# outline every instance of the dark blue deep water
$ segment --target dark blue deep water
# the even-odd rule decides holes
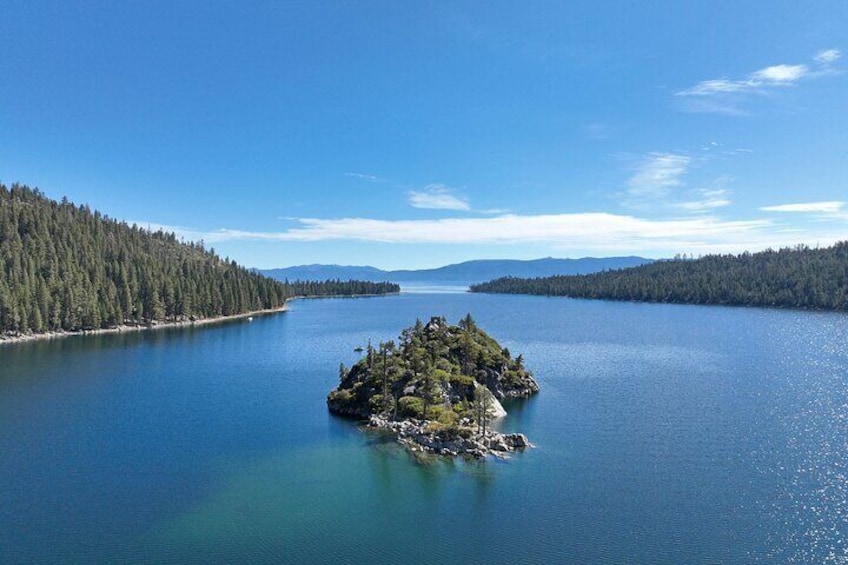
[[[835,314],[442,293],[412,293],[383,298],[296,301],[288,313],[211,327],[65,339],[0,347],[0,563],[482,563],[848,563],[848,316]],[[510,405],[502,428],[525,432],[538,447],[508,461],[419,463],[395,446],[326,413],[325,394],[336,384],[339,362],[353,363],[355,346],[395,337],[418,316],[444,315],[454,322],[467,312],[514,353],[522,352],[543,390],[534,400]]]

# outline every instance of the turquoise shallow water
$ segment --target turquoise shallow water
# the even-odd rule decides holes
[[[286,314],[201,328],[68,339],[0,347],[0,562],[7,563],[398,563],[847,563],[848,551],[848,317],[836,314],[637,304],[425,291],[384,298],[297,301]],[[454,322],[467,312],[514,353],[522,352],[543,388],[535,399],[509,405],[503,428],[525,432],[538,447],[508,461],[418,463],[393,444],[326,413],[324,398],[336,382],[338,362],[353,363],[355,346],[392,337],[416,319],[443,314]]]

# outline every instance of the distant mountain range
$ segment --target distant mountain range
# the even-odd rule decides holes
[[[389,281],[398,283],[445,284],[468,285],[507,276],[526,278],[544,277],[558,275],[588,274],[602,271],[632,267],[654,262],[653,260],[640,257],[629,256],[625,257],[566,259],[548,258],[532,260],[474,260],[432,269],[387,271],[368,266],[349,266],[316,264],[265,270],[259,270],[262,274],[280,280],[325,280],[330,279],[375,281]]]

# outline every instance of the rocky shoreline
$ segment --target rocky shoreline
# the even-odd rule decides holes
[[[226,316],[196,319],[187,319],[164,322],[155,322],[151,324],[123,325],[111,328],[107,328],[87,330],[18,334],[0,333],[0,345],[32,341],[53,339],[74,336],[108,334],[171,328],[200,326],[277,313],[287,310],[287,305],[279,308],[261,310]]]
[[[459,427],[452,430],[445,429],[430,421],[413,419],[394,421],[378,415],[372,415],[367,424],[367,428],[385,431],[395,434],[397,441],[412,453],[421,452],[453,457],[464,456],[476,459],[483,459],[489,456],[505,458],[511,453],[534,447],[527,439],[525,435],[520,433],[503,433],[491,430],[480,434],[472,428],[472,422],[466,419],[459,422]]]

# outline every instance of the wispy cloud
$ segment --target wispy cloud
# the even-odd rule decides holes
[[[773,224],[767,220],[728,221],[706,216],[690,219],[655,220],[600,212],[589,213],[534,215],[505,215],[487,218],[453,218],[429,220],[383,220],[364,218],[348,218],[332,219],[300,218],[296,227],[280,232],[262,232],[228,229],[206,231],[148,223],[152,228],[175,232],[183,238],[197,241],[202,239],[208,244],[244,240],[304,242],[339,240],[407,244],[484,244],[545,243],[562,247],[632,250],[655,248],[672,250],[726,244],[736,241],[748,241]]]
[[[356,178],[373,182],[382,182],[384,179],[374,175],[364,173],[356,172],[347,172],[343,175],[350,177]]]
[[[426,185],[423,190],[417,191],[410,191],[408,197],[408,201],[410,205],[416,208],[427,209],[462,211],[470,211],[471,207],[467,199],[457,196],[451,188],[439,183]]]
[[[791,84],[806,76],[810,71],[808,67],[802,64],[798,65],[779,64],[762,69],[753,73],[747,82],[755,86],[769,85],[776,86]]]
[[[690,243],[704,243],[717,240],[726,242],[769,226],[768,220],[728,221],[707,217],[678,220],[652,220],[626,215],[603,213],[579,213],[573,214],[529,215],[506,215],[489,218],[455,218],[432,220],[378,220],[362,218],[322,219],[300,219],[301,226],[279,235],[285,240],[314,241],[337,239],[394,243],[434,243],[457,244],[490,243],[542,242],[554,244],[591,245],[593,241],[624,248],[636,246],[671,244],[678,247],[683,241]]]
[[[742,154],[749,154],[753,153],[753,150],[748,148],[737,148],[729,150],[723,151],[723,154],[729,156],[734,156]]]
[[[682,178],[688,170],[691,160],[690,156],[670,153],[651,153],[641,161],[635,172],[628,181],[627,193],[630,197],[643,198],[661,198],[667,196],[672,189],[682,185]]]
[[[703,189],[698,191],[700,198],[696,200],[687,201],[675,204],[674,206],[681,209],[689,212],[698,213],[708,212],[731,204],[728,191],[724,189]]]
[[[801,80],[833,73],[836,69],[832,66],[841,58],[841,52],[837,49],[829,49],[818,52],[813,58],[813,64],[777,64],[757,70],[740,79],[730,79],[724,78],[704,80],[691,87],[674,92],[676,96],[690,101],[685,107],[688,111],[722,113],[732,115],[741,115],[747,113],[742,107],[751,96],[797,85]]]
[[[836,49],[828,49],[821,51],[814,56],[814,60],[817,64],[822,65],[831,65],[837,61],[841,58],[841,54],[840,50]]]
[[[443,183],[431,183],[418,190],[411,190],[407,192],[407,202],[413,207],[421,209],[461,211],[471,212],[488,215],[499,215],[509,213],[510,210],[503,208],[479,209],[472,209],[468,198],[457,194],[455,189]],[[391,182],[386,179],[375,175],[358,172],[347,172],[343,175],[350,177],[376,183]],[[398,186],[401,190],[404,187]]]
[[[293,227],[282,231],[265,232],[231,229],[206,231],[141,222],[144,226],[176,233],[187,240],[204,240],[208,246],[226,242],[255,241],[306,242],[337,241],[352,241],[391,244],[483,245],[542,244],[563,251],[617,253],[640,252],[662,253],[691,252],[704,253],[755,250],[801,243],[826,245],[845,238],[841,223],[820,223],[818,228],[793,226],[764,218],[728,220],[708,214],[682,218],[651,219],[637,216],[595,212],[581,213],[529,215],[508,214],[492,217],[471,217],[422,220],[387,220],[367,218],[299,218]]]
[[[759,208],[759,210],[769,212],[794,213],[831,214],[841,213],[846,206],[846,202],[840,201],[824,201],[820,202],[799,203],[768,206]]]
[[[704,214],[732,205],[732,191],[729,187],[734,179],[727,175],[709,175],[709,164],[715,161],[750,152],[743,149],[726,151],[719,141],[709,141],[700,147],[700,151],[689,154],[684,153],[654,152],[641,157],[631,169],[631,175],[627,180],[625,191],[614,194],[620,204],[637,213],[656,215]]]
[[[748,92],[772,87],[790,86],[809,73],[807,65],[776,65],[762,69],[751,74],[747,78],[740,80],[716,79],[702,81],[690,88],[675,92],[675,96],[706,96]]]

